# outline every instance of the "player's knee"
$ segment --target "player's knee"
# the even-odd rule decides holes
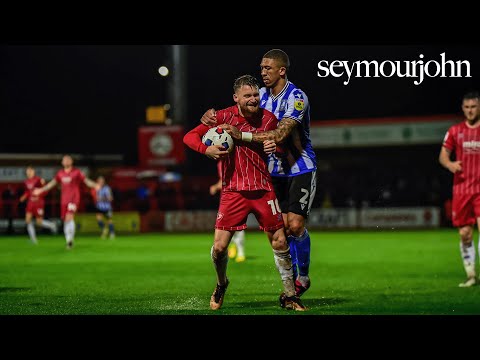
[[[290,227],[289,227],[288,223],[285,223],[284,229],[285,227],[285,233],[287,237],[291,235]]]
[[[279,229],[273,234],[271,244],[273,250],[286,250],[288,247],[286,238],[285,233],[281,230],[283,229]]]
[[[220,242],[215,242],[213,249],[214,252],[216,256],[222,256],[222,255],[227,253],[228,245],[224,244]]]
[[[305,225],[303,219],[302,220],[298,219],[291,219],[293,220],[289,221],[289,227],[288,225],[289,230],[289,233],[294,236],[298,237],[302,235],[305,229]]]
[[[468,244],[472,242],[472,228],[470,227],[463,227],[459,229],[459,233],[461,238],[461,240],[464,244]]]
[[[271,245],[273,250],[286,250],[288,247],[287,242],[285,238],[281,239],[273,240],[272,241]]]

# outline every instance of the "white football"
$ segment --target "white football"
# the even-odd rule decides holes
[[[216,145],[220,145],[224,147],[228,152],[232,151],[234,147],[234,142],[232,137],[223,129],[219,127],[213,127],[208,130],[202,138],[202,142],[207,146]]]

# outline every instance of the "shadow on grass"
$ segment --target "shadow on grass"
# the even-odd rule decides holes
[[[0,293],[12,292],[16,292],[29,290],[32,288],[24,287],[0,287]]]
[[[321,298],[319,299],[302,299],[302,303],[308,308],[315,308],[327,306],[337,305],[343,303],[348,302],[348,300],[344,298]],[[253,300],[249,302],[238,302],[230,304],[229,303],[229,307],[234,308],[263,308],[280,307],[279,301],[255,301]]]
[[[253,255],[248,255],[244,258],[246,258],[245,262],[252,261],[256,260],[260,257]],[[230,258],[229,260],[229,264],[232,263],[236,263],[235,258]],[[244,263],[244,262],[240,262],[243,263]]]

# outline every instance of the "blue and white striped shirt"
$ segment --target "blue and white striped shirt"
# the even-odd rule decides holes
[[[103,211],[111,211],[112,209],[112,205],[110,199],[112,195],[111,189],[108,185],[104,185],[103,187],[98,190],[97,191],[96,200],[96,204],[97,208]]]
[[[284,145],[287,151],[284,157],[279,158],[274,154],[269,155],[268,162],[268,169],[272,177],[289,177],[298,175],[316,170],[316,157],[310,139],[310,107],[308,98],[304,92],[288,80],[285,86],[277,96],[271,96],[271,90],[263,86],[260,90],[260,107],[264,108],[274,113],[279,121],[287,117],[293,119],[298,123],[283,145]]]

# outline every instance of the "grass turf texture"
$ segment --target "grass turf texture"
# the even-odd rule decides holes
[[[114,240],[105,240],[92,236],[77,236],[74,250],[66,251],[64,236],[39,235],[39,245],[30,244],[27,236],[0,236],[0,314],[97,314],[200,315],[204,314],[253,315],[361,315],[480,314],[480,286],[459,289],[458,283],[466,279],[459,251],[459,237],[454,229],[432,231],[312,232],[311,287],[301,298],[309,310],[304,313],[287,311],[278,306],[278,296],[282,290],[280,277],[275,267],[272,250],[265,235],[260,232],[246,232],[246,261],[242,263],[229,262],[228,273],[231,282],[222,309],[215,311],[209,310],[209,300],[217,279],[209,256],[213,234],[162,234],[120,235]]]

